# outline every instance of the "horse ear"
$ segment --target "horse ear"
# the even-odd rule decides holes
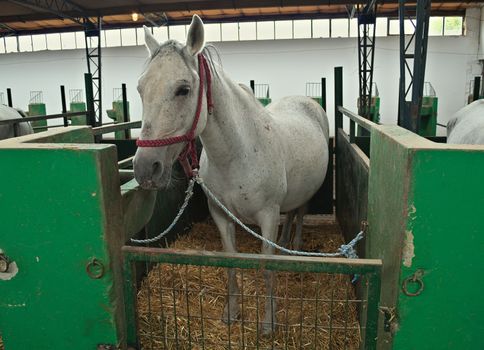
[[[148,27],[144,26],[143,25],[145,36],[145,44],[151,56],[156,52],[159,47],[159,45],[158,43],[151,33],[150,29]]]
[[[204,29],[202,21],[198,15],[193,15],[192,20],[188,33],[186,46],[189,53],[194,56],[202,50],[204,46]]]

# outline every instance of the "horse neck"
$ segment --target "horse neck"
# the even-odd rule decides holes
[[[206,127],[200,136],[207,156],[211,163],[218,162],[225,166],[231,160],[236,159],[239,154],[248,154],[244,151],[259,141],[250,136],[255,134],[255,130],[263,120],[267,119],[267,113],[264,108],[255,98],[255,97],[243,89],[229,78],[225,76],[221,68],[217,75],[214,74],[212,85],[213,113],[208,115]]]

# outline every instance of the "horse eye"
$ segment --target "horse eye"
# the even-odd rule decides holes
[[[190,93],[190,88],[187,86],[183,86],[179,88],[178,88],[175,95],[178,96],[184,96],[188,95],[189,91]]]

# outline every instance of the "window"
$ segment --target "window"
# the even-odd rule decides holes
[[[85,48],[85,37],[84,32],[75,32],[76,43],[76,47],[79,48]]]
[[[256,23],[254,22],[245,22],[243,23],[239,23],[239,34],[240,40],[256,40]]]
[[[32,46],[32,40],[30,35],[23,35],[25,36],[20,36],[18,37],[19,49],[20,52],[28,52],[33,51]]]
[[[140,45],[145,45],[145,37],[144,28],[138,28],[136,29],[137,39],[137,44]]]
[[[46,34],[47,48],[49,50],[61,50],[61,41],[59,32],[54,34]]]
[[[429,36],[439,36],[443,35],[443,17],[430,17],[429,22]]]
[[[62,33],[61,36],[61,46],[63,50],[66,49],[76,49],[76,40],[75,33]]]
[[[186,26],[184,25],[175,25],[169,27],[169,38],[173,40],[176,40],[183,43],[186,41]]]
[[[117,47],[121,46],[121,31],[119,30],[113,29],[115,30],[107,30],[105,31],[106,39],[106,46],[109,47]]]
[[[310,38],[312,37],[311,33],[312,29],[311,25],[311,20],[295,20],[293,23],[294,34],[294,38]]]
[[[14,52],[18,52],[18,48],[17,37],[15,36],[11,36],[13,37],[5,37],[5,41],[6,51],[8,53]]]
[[[462,35],[463,33],[463,18],[461,17],[445,17],[444,30],[444,34],[445,36],[456,35]]]
[[[238,41],[239,39],[239,24],[237,23],[222,23],[221,27],[222,41]]]
[[[5,53],[5,41],[3,37],[0,37],[0,53]]]
[[[389,27],[388,34],[391,35],[399,35],[399,20],[397,19],[390,19],[389,22]]]
[[[220,23],[214,23],[212,24],[204,24],[204,28],[205,40],[208,42],[217,42],[221,41],[221,28]]]
[[[313,20],[312,22],[313,34],[313,38],[329,38],[330,36],[330,20],[326,19],[319,19],[317,20]]]
[[[293,22],[289,20],[287,21],[276,21],[275,24],[275,38],[278,39],[292,39],[293,37]]]
[[[168,32],[168,27],[164,26],[160,27],[153,27],[152,29],[153,35],[158,42],[161,43],[166,41],[169,39]],[[143,34],[143,39],[144,37],[144,32]]]
[[[352,18],[349,25],[350,27],[350,37],[358,37],[358,19],[356,18]]]
[[[128,29],[121,29],[121,42],[122,46],[136,46],[137,43],[136,38],[136,29],[134,28],[130,28]]]
[[[335,38],[336,37],[348,37],[349,35],[349,26],[348,19],[332,19],[331,22],[331,37]]]
[[[388,22],[388,18],[384,17],[377,17],[376,22],[376,27],[375,36],[380,37],[387,36]]]
[[[274,33],[275,30],[273,21],[270,21],[266,22],[258,22],[257,25],[257,39],[260,40],[272,40],[275,38]]]

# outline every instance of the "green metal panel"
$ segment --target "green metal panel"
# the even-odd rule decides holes
[[[323,106],[323,98],[321,97],[310,97],[321,106]]]
[[[70,105],[70,112],[75,112],[86,111],[86,104],[83,102],[71,102]],[[71,124],[74,125],[86,125],[86,116],[75,116],[70,118],[71,120]]]
[[[484,300],[481,295],[484,288],[484,281],[480,278],[484,248],[482,209],[484,205],[484,188],[481,183],[484,176],[484,146],[450,145],[434,143],[404,129],[394,126],[380,126],[373,128],[371,142],[371,161],[369,187],[369,231],[366,243],[367,256],[383,259],[381,307],[395,308],[396,319],[388,327],[389,332],[383,331],[384,323],[380,321],[379,348],[386,349],[480,349],[484,344],[482,337],[484,326],[481,315],[484,310]],[[413,275],[418,269],[422,269],[425,288],[419,296],[407,296],[402,289],[403,280]],[[410,282],[409,292],[416,292],[417,283]]]
[[[124,309],[116,307],[117,303],[123,304],[123,297],[119,292],[121,284],[112,286],[114,278],[120,280],[119,246],[123,242],[115,236],[123,232],[118,217],[122,216],[115,148],[109,145],[81,144],[43,144],[33,143],[33,134],[19,140],[30,140],[32,144],[8,140],[0,142],[0,162],[5,165],[14,164],[9,171],[0,171],[0,181],[5,185],[0,190],[0,211],[6,220],[2,220],[2,234],[0,238],[0,248],[4,250],[7,256],[18,265],[18,273],[9,280],[0,280],[0,331],[7,350],[42,349],[96,349],[98,344],[122,344],[121,336],[115,325],[121,326]],[[94,257],[104,265],[104,275],[98,279],[90,278],[85,268]],[[87,128],[73,130],[83,133]]]
[[[42,116],[46,115],[46,105],[43,103],[32,103],[28,105],[28,112],[29,116]],[[32,128],[33,126],[35,133],[45,131],[47,130],[46,125],[47,127],[47,120],[40,120],[42,121],[37,121],[31,122]]]
[[[438,98],[434,96],[424,96],[422,99],[421,117],[419,135],[424,136],[436,136],[437,118]]]
[[[264,107],[265,106],[266,106],[271,103],[272,99],[267,97],[268,98],[258,98],[258,99]]]
[[[107,113],[108,117],[114,121],[114,123],[120,123],[124,122],[123,101],[113,101],[112,103],[112,107],[114,107],[110,110],[107,110]],[[126,139],[126,134],[124,130],[120,130],[115,132],[115,139]],[[128,121],[129,119],[129,102],[127,102],[128,114]]]

